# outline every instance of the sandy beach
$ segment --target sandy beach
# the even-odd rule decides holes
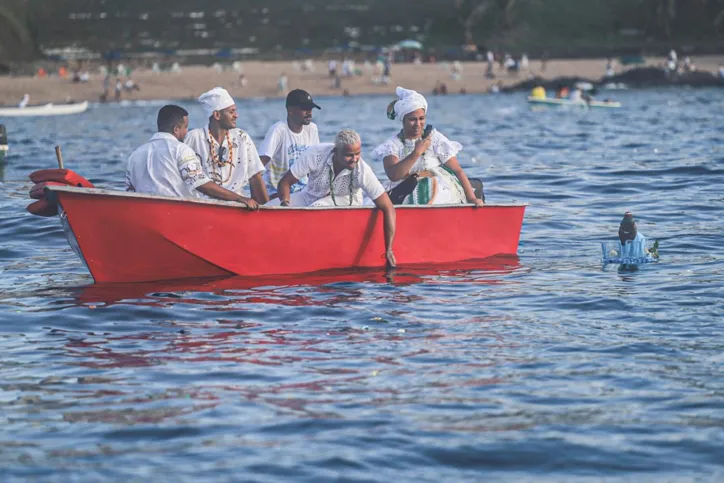
[[[360,63],[356,66],[362,69],[362,76],[342,77],[341,88],[335,88],[328,74],[326,61],[314,61],[314,72],[296,70],[292,61],[278,62],[243,62],[243,71],[248,82],[244,88],[239,81],[239,74],[231,69],[220,72],[205,66],[185,66],[181,73],[155,73],[150,70],[135,69],[132,75],[140,90],[122,94],[122,99],[154,100],[195,98],[201,93],[215,86],[224,86],[237,98],[279,97],[287,94],[278,89],[279,77],[283,73],[288,77],[288,89],[302,88],[317,96],[343,95],[346,90],[349,95],[374,94],[390,94],[397,84],[426,93],[430,93],[438,81],[446,83],[449,93],[457,93],[464,89],[468,93],[486,93],[493,84],[499,81],[505,86],[513,85],[534,75],[547,79],[566,76],[577,76],[598,80],[605,72],[606,59],[549,59],[543,71],[539,60],[531,60],[528,70],[511,76],[496,64],[496,79],[485,79],[486,64],[482,62],[462,63],[462,77],[458,80],[453,79],[450,63],[422,64],[393,64],[389,85],[374,83],[375,74],[371,69],[368,73]],[[98,101],[103,91],[103,79],[100,74],[91,74],[90,83],[75,84],[69,79],[53,76],[44,78],[30,77],[0,77],[0,105],[13,106],[27,93],[31,98],[31,104],[61,103],[71,99],[75,101]],[[715,73],[723,59],[720,55],[694,58],[698,70]],[[664,58],[646,58],[646,66],[658,66],[664,63]],[[616,74],[626,69],[615,62]],[[109,97],[113,98],[113,85]]]

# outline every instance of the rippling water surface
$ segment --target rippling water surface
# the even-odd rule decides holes
[[[233,279],[139,285],[96,285],[66,243],[57,219],[40,219],[26,213],[29,171],[54,165],[53,145],[63,145],[67,166],[105,187],[121,187],[127,155],[153,134],[158,103],[96,107],[77,117],[5,120],[12,145],[7,165],[0,169],[0,453],[0,481],[147,480],[175,473],[177,481],[421,481],[615,479],[635,481],[724,480],[724,253],[722,207],[724,200],[724,90],[664,90],[615,92],[625,107],[617,111],[529,111],[521,95],[431,98],[429,122],[466,147],[461,159],[468,172],[484,178],[489,202],[528,201],[518,258],[452,266],[402,269],[387,277],[376,271],[254,280]],[[324,141],[344,126],[361,131],[365,154],[399,127],[383,116],[388,98],[320,99],[323,110],[315,114]],[[601,266],[599,241],[613,240],[625,210],[637,214],[640,232],[661,242],[661,262],[633,271]],[[260,143],[268,125],[284,116],[282,101],[244,101],[239,122]],[[186,101],[195,126],[202,122],[201,109]]]

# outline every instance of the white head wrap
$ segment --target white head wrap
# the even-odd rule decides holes
[[[217,87],[201,95],[198,100],[204,108],[208,116],[211,117],[213,112],[222,110],[232,106],[236,103],[226,89],[219,87]]]
[[[428,104],[424,96],[413,90],[405,89],[401,87],[396,87],[396,94],[398,99],[394,104],[394,118],[398,118],[402,120],[404,116],[419,109],[424,109],[427,113]]]

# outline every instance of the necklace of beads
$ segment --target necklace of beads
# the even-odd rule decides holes
[[[216,142],[213,138],[209,129],[208,134],[208,140],[211,159],[212,171],[212,177],[217,183],[222,185],[228,182],[232,174],[234,165],[233,158],[233,148],[230,137],[229,131],[227,131],[225,137],[229,152],[226,162],[216,152]],[[229,165],[230,167],[226,179],[223,179],[223,167]],[[220,172],[216,173],[216,168],[218,167],[219,171]]]
[[[334,192],[333,181],[334,176],[333,163],[329,168],[329,179],[330,191],[332,199],[334,206],[338,206],[336,200]],[[349,188],[349,206],[352,206],[353,200],[353,190],[354,172],[350,173]]]

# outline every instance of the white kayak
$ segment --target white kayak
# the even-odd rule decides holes
[[[594,101],[587,102],[583,100],[577,101],[559,98],[543,98],[545,99],[528,97],[528,103],[532,106],[544,106],[563,107],[586,108],[622,108],[621,103],[613,101]]]
[[[5,117],[36,117],[79,114],[87,110],[89,105],[87,101],[74,104],[49,104],[38,106],[30,106],[22,108],[16,107],[0,107],[0,118]]]

